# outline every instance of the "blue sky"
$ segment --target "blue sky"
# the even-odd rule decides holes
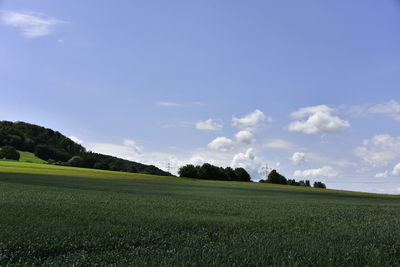
[[[56,129],[82,143],[88,149],[158,166],[164,169],[169,162],[174,173],[182,164],[210,162],[222,166],[244,167],[250,171],[254,180],[260,180],[263,166],[267,164],[289,178],[319,180],[333,188],[400,194],[400,27],[400,5],[398,1],[353,0],[339,1],[157,1],[83,1],[79,2],[42,0],[2,0],[0,4],[0,85],[1,95],[0,120],[25,121]]]

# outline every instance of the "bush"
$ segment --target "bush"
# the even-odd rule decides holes
[[[20,159],[20,155],[19,153],[14,147],[10,146],[4,146],[1,148],[0,157],[2,158],[14,160],[18,160]]]
[[[320,182],[317,181],[316,183],[315,181],[313,187],[315,188],[319,188],[326,189],[326,185],[324,183]]]

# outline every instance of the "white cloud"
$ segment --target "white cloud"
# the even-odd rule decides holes
[[[126,146],[132,148],[136,153],[140,154],[142,152],[143,148],[144,147],[142,147],[138,145],[137,145],[135,141],[131,139],[125,139],[123,142],[124,146]]]
[[[273,140],[269,140],[266,144],[265,142],[264,147],[274,149],[276,149],[291,150],[296,148],[296,145],[287,141],[280,139],[271,139]]]
[[[211,131],[218,131],[223,129],[223,128],[222,124],[217,122],[211,118],[205,121],[200,121],[196,123],[196,127],[198,130]]]
[[[324,105],[316,105],[318,106],[303,107],[296,111],[291,113],[290,116],[295,119],[299,119],[304,118],[308,116],[312,115],[318,112],[331,113],[334,111],[333,109],[328,106]]]
[[[253,162],[255,158],[254,154],[252,149],[250,148],[244,153],[239,153],[234,156],[232,160],[231,165],[234,169],[235,168],[241,167],[246,169],[251,168],[253,168]]]
[[[266,121],[272,121],[272,119],[271,118],[266,116],[263,112],[257,109],[253,112],[241,118],[232,117],[232,122],[233,126],[245,129],[248,128],[253,128]]]
[[[400,163],[399,163],[393,168],[392,173],[392,175],[399,176],[400,176]]]
[[[250,173],[252,174],[252,179],[257,178],[256,175],[261,173],[262,171],[263,162],[254,155],[253,149],[249,148],[245,153],[239,153],[235,155],[234,156],[230,165],[233,168],[240,168],[240,167],[245,169]]]
[[[299,177],[303,177],[308,178],[306,177],[315,178],[335,177],[339,176],[338,175],[338,172],[333,168],[330,166],[323,166],[322,168],[303,170],[298,170],[294,172],[294,176]]]
[[[302,108],[297,111],[292,113],[291,116],[296,119],[307,118],[304,120],[300,120],[290,123],[288,127],[289,131],[295,131],[302,132],[308,134],[321,134],[328,133],[337,132],[350,127],[350,123],[349,122],[331,114],[335,110],[325,105],[315,106]]]
[[[189,164],[192,164],[196,166],[199,165],[204,165],[202,164],[207,163],[207,160],[204,158],[200,156],[192,156],[189,160]]]
[[[373,168],[381,166],[385,166],[396,159],[400,159],[400,153],[399,155],[400,147],[400,137],[393,137],[389,135],[384,134],[374,136],[371,140],[363,140],[363,146],[356,148],[355,154],[362,159],[362,160]]]
[[[371,113],[382,114],[390,117],[396,120],[400,120],[400,104],[394,100],[392,100],[388,102],[383,104],[377,104],[372,106],[367,110]]]
[[[159,102],[158,105],[164,107],[179,107],[183,108],[194,107],[198,107],[206,105],[202,102],[190,102],[182,103],[166,101],[161,101],[163,102]]]
[[[224,137],[218,137],[208,144],[208,147],[214,150],[218,150],[224,152],[228,151],[233,149],[234,145],[234,143],[231,139]]]
[[[243,131],[239,131],[235,136],[237,141],[244,144],[248,145],[254,142],[255,140],[254,136],[250,131],[246,130],[241,130]]]
[[[296,152],[292,155],[291,160],[293,163],[293,164],[297,165],[301,165],[301,164],[306,162],[306,157],[305,153],[300,152]]]
[[[87,147],[90,151],[95,151],[95,152],[113,156],[119,157],[130,160],[137,161],[138,159],[140,148],[137,148],[133,146],[127,145],[110,144],[106,143],[91,143],[87,145]]]
[[[1,17],[1,21],[5,24],[20,29],[23,36],[30,38],[45,36],[51,34],[52,28],[55,26],[64,22],[60,20],[53,18],[48,17],[43,14],[34,12],[4,12]]]
[[[386,172],[378,173],[374,176],[377,178],[387,178],[389,173],[388,171],[384,171]]]
[[[67,137],[76,143],[81,144],[83,144],[85,142],[77,137],[73,136],[72,136]]]

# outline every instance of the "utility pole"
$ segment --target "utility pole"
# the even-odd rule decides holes
[[[269,175],[271,169],[269,167],[267,162],[264,168],[263,166],[263,170],[265,177],[266,181],[268,179],[268,175]]]
[[[170,174],[171,166],[170,162],[168,162],[166,168],[167,168],[167,172],[169,172]]]

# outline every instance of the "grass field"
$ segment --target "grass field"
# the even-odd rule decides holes
[[[49,165],[0,161],[0,265],[12,264],[19,265],[105,265],[110,264],[121,265],[162,266],[166,265],[191,266],[350,266],[377,266],[398,265],[400,261],[400,197],[272,185],[264,184],[205,181],[53,166]]]
[[[18,151],[20,155],[20,157],[19,161],[22,162],[34,163],[47,164],[47,162],[35,156],[35,154],[31,152],[22,151]],[[0,159],[0,163],[2,161],[12,161],[14,160],[10,160]]]
[[[37,163],[42,163],[46,164],[47,162],[37,157],[36,157],[34,153],[22,151],[18,151],[20,154],[20,161],[24,162]]]

